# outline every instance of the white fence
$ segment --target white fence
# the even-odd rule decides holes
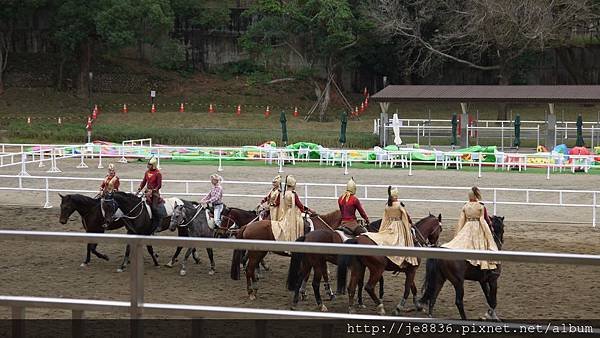
[[[491,199],[483,201],[492,207],[493,214],[496,214],[497,207],[503,205],[522,209],[525,213],[529,207],[562,207],[587,209],[592,211],[591,225],[596,228],[599,191],[582,190],[500,188],[489,188],[481,187],[482,192]],[[50,193],[74,193],[95,194],[101,178],[64,177],[0,175],[1,182],[0,191],[35,192],[43,192],[45,197],[44,207],[51,208]],[[471,188],[469,187],[394,185],[402,191],[410,191],[414,196],[430,191],[438,192],[438,196],[447,196],[460,191],[461,198],[403,198],[402,201],[425,205],[438,204],[463,204],[465,193]],[[336,201],[345,188],[345,184],[311,183],[298,183],[297,188],[298,193],[306,204],[316,201]],[[208,180],[163,180],[164,190],[160,193],[166,196],[204,196],[204,193],[193,192],[195,187],[205,188],[209,182]],[[256,194],[240,193],[225,193],[225,197],[261,199],[272,182],[240,181],[224,181],[225,191],[233,190],[246,191],[248,187],[257,187]],[[387,201],[387,185],[358,185],[357,196],[364,201]],[[128,185],[130,193],[135,191],[140,180],[128,179],[121,179],[121,190],[126,190]],[[69,183],[71,184],[81,182],[93,189],[63,188]],[[564,222],[572,221],[571,214],[565,214]],[[7,179],[14,180],[14,184],[7,183]]]
[[[144,296],[144,275],[143,252],[146,245],[158,245],[223,249],[237,249],[281,252],[285,251],[309,253],[396,256],[413,256],[460,260],[465,259],[478,259],[500,261],[526,262],[540,264],[567,264],[600,266],[600,256],[592,255],[543,253],[508,251],[451,250],[435,248],[403,247],[288,242],[245,240],[142,236],[103,234],[67,233],[0,230],[0,241],[11,240],[94,243],[107,243],[128,244],[131,248],[131,265],[129,269],[129,285],[130,301],[117,301],[16,296],[0,296],[0,306],[10,307],[13,319],[26,319],[26,308],[51,308],[71,310],[73,319],[83,319],[86,311],[122,312],[129,313],[130,319],[140,319],[146,314],[157,314],[171,316],[218,318],[278,319],[287,318],[311,318],[357,320],[376,320],[466,324],[474,325],[475,323],[424,318],[378,316],[261,309],[253,309],[233,307],[146,303]],[[22,329],[22,322],[14,321],[14,333]],[[477,325],[496,326],[500,324],[488,323],[476,323]],[[518,324],[500,323],[513,326]]]
[[[413,164],[432,164],[445,169],[452,165],[459,171],[464,165],[477,166],[478,177],[482,177],[482,167],[492,166],[496,169],[512,169],[525,170],[529,167],[545,168],[548,180],[552,171],[568,169],[573,172],[581,170],[587,172],[592,168],[598,167],[595,163],[596,155],[565,155],[558,153],[507,153],[498,151],[491,153],[477,152],[469,153],[408,148],[403,148],[396,151],[389,151],[379,148],[371,150],[332,149],[323,147],[315,149],[304,148],[296,149],[260,147],[193,147],[171,146],[133,146],[111,145],[112,153],[104,153],[102,145],[38,145],[41,150],[19,152],[0,155],[0,168],[21,165],[21,175],[28,176],[26,164],[39,163],[39,167],[43,167],[46,161],[52,164],[47,173],[61,172],[56,163],[58,159],[81,158],[77,168],[88,168],[85,158],[98,158],[98,168],[103,168],[103,159],[109,158],[118,159],[118,162],[127,163],[127,159],[145,159],[151,156],[157,156],[159,169],[161,159],[174,159],[173,152],[198,152],[195,158],[201,160],[213,160],[218,162],[218,171],[224,171],[223,164],[228,160],[264,161],[269,164],[277,163],[280,173],[284,171],[286,162],[295,165],[297,161],[318,163],[322,165],[341,166],[346,176],[349,172],[349,168],[355,163],[396,166],[408,169],[410,177],[413,173]],[[233,155],[237,152],[255,153],[253,157],[241,158]],[[435,157],[431,160],[414,160],[418,153]],[[12,144],[0,144],[3,147],[13,146],[19,148],[27,145]],[[484,161],[485,156],[495,156],[495,162]],[[319,153],[319,158],[311,159],[310,153]]]

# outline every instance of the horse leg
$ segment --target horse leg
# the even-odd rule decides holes
[[[401,303],[398,303],[393,313],[394,315],[398,315],[405,310],[404,308],[412,287],[414,285],[415,271],[414,269],[407,268],[405,272],[405,283],[404,288],[405,286],[403,297],[400,302]]]
[[[270,270],[270,266],[266,263],[264,258],[263,258],[260,263],[260,265],[265,269],[263,270],[268,271]]]
[[[467,318],[464,309],[464,305],[463,301],[464,295],[464,288],[463,281],[459,280],[450,280],[452,283],[454,287],[455,291],[455,304],[460,314],[462,320],[467,320]]]
[[[210,266],[209,275],[214,275],[215,271],[215,264],[213,256],[213,252],[212,248],[206,248],[207,253],[210,261]]]
[[[303,277],[301,283],[297,283],[295,287],[292,305],[290,310],[295,310],[298,304],[300,299],[301,290],[303,287],[304,296],[305,298],[306,277]],[[310,269],[311,269],[308,261],[304,262],[306,263],[301,264],[301,266],[299,274],[302,276],[306,276],[310,273]]]
[[[490,308],[488,310],[486,314],[486,319],[490,319],[496,321],[500,321],[500,320],[496,313],[495,309],[497,305],[497,279],[493,279],[488,282],[489,288],[489,299],[488,304]]]
[[[331,288],[331,285],[329,279],[329,273],[327,267],[327,262],[325,258],[323,258],[322,261],[322,265],[324,268],[323,278],[324,280],[324,287],[326,294],[330,297],[329,301],[333,301],[337,298],[335,294]]]
[[[382,299],[383,299],[384,293],[384,281],[383,274],[379,281],[379,298]]]
[[[152,246],[148,245],[147,248],[148,253],[149,253],[152,258],[154,265],[154,266],[158,267],[159,265],[157,258],[158,255],[155,254]]]
[[[108,256],[101,253],[96,250],[96,249],[98,245],[97,243],[93,243],[91,246],[91,252],[95,254],[94,255],[101,259],[108,261],[109,260]]]
[[[193,248],[192,253],[192,257],[194,260],[195,264],[200,264],[200,258],[198,256],[196,248]]]
[[[86,267],[90,263],[91,257],[90,252],[91,254],[91,247],[92,243],[88,243],[86,247],[86,258],[84,262],[82,263],[81,263],[80,267]]]
[[[320,293],[320,285],[321,279],[323,272],[322,267],[319,263],[318,265],[314,266],[314,273],[312,285],[317,305],[317,308],[322,312],[326,312],[327,308],[323,305],[322,300]]]
[[[175,263],[177,262],[177,258],[182,250],[182,247],[177,247],[175,252],[171,259],[165,266],[172,268]]]
[[[131,245],[127,244],[125,254],[122,263],[118,269],[117,268],[117,272],[122,272],[124,271],[126,266],[129,261],[130,250],[130,246]]]
[[[350,281],[347,288],[348,296],[348,309],[349,313],[356,313],[354,306],[354,297],[356,290],[357,284],[362,284],[361,278],[361,271],[357,266],[353,266],[350,273]],[[359,305],[361,305],[362,299],[361,291],[359,288]],[[363,285],[359,285],[361,289]]]
[[[355,267],[352,267],[357,270],[358,276],[357,275],[358,291],[358,306],[361,308],[367,308],[364,304],[363,296],[364,280],[366,270],[366,266],[359,262]]]
[[[309,266],[303,279],[300,287],[299,292],[301,296],[301,300],[304,301],[307,299],[306,286],[308,282],[309,276],[310,278],[311,267]]]
[[[379,280],[384,272],[384,268],[378,267],[374,267],[373,269],[369,268],[369,272],[370,272],[368,281],[364,288],[377,306],[377,313],[380,315],[385,315],[385,311],[384,306],[382,302],[375,293],[374,288],[376,284]]]
[[[186,265],[188,259],[192,251],[192,248],[188,248],[185,253],[184,258],[182,262],[180,273],[179,272],[180,276],[184,276],[187,274],[187,270]]]
[[[413,276],[412,286],[411,284],[411,289],[413,297],[413,303],[415,306],[416,311],[420,311],[422,310],[422,306],[420,304],[418,300],[418,292],[414,279],[415,279]],[[416,274],[416,267],[415,269],[415,276]]]

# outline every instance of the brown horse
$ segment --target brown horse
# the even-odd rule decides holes
[[[264,220],[248,224],[240,229],[236,235],[236,239],[270,240],[274,242],[275,239],[273,235],[270,220]],[[251,300],[255,300],[258,289],[258,285],[255,273],[258,264],[266,255],[267,251],[248,251],[248,262],[246,268],[247,290]],[[337,210],[325,215],[311,215],[310,218],[315,230],[330,228],[335,229],[341,225],[341,212]],[[240,265],[244,251],[242,250],[234,250],[231,268],[231,278],[234,280],[240,280]],[[290,256],[283,253],[276,253],[281,255]],[[306,226],[305,233],[310,231]]]
[[[487,301],[489,308],[483,319],[499,320],[496,314],[495,309],[497,302],[497,281],[500,276],[501,270],[500,264],[495,270],[483,270],[478,267],[474,266],[465,260],[455,260],[433,259],[429,258],[426,264],[426,274],[424,286],[424,294],[418,303],[428,303],[428,313],[430,317],[433,315],[433,309],[438,295],[446,280],[450,281],[454,287],[455,291],[455,303],[462,319],[467,320],[463,304],[464,288],[464,280],[470,280],[479,282]],[[499,250],[502,250],[504,230],[504,217],[492,216],[492,233],[496,244]]]
[[[292,253],[288,274],[287,285],[289,291],[294,291],[292,310],[296,308],[301,296],[304,301],[305,295],[305,288],[311,269],[314,273],[312,285],[318,309],[323,312],[327,311],[327,307],[323,304],[320,292],[320,285],[321,279],[324,279],[324,285],[326,293],[333,301],[335,298],[335,294],[332,290],[329,281],[329,276],[327,266],[327,262],[337,265],[338,259],[338,255],[331,255],[307,253]],[[331,229],[322,229],[313,231],[297,239],[297,242],[324,243],[342,244],[342,240],[339,234],[335,231]],[[359,279],[358,305],[363,305],[362,292],[362,285],[363,281]],[[374,232],[378,231],[381,221],[381,220],[369,224],[369,230]],[[337,294],[345,294],[345,284],[338,284]],[[380,297],[383,297],[383,277],[380,281]]]
[[[377,306],[378,314],[385,315],[385,311],[381,299],[375,294],[374,289],[375,285],[380,279],[385,271],[404,272],[406,276],[405,283],[405,289],[402,301],[396,307],[394,314],[399,314],[403,307],[411,291],[415,305],[418,309],[417,293],[417,289],[414,281],[418,265],[403,264],[399,266],[393,263],[386,256],[350,256],[346,255],[341,257],[338,266],[338,283],[345,286],[347,275],[347,268],[352,262],[351,279],[348,287],[349,303],[349,311],[354,313],[354,296],[357,284],[360,280],[364,279],[365,269],[368,268],[370,273],[365,289]],[[437,218],[431,214],[416,223],[413,227],[415,233],[414,238],[415,246],[435,246],[442,230],[442,217],[440,213]],[[347,241],[345,243],[369,245],[377,245],[368,236],[359,236],[355,239]]]

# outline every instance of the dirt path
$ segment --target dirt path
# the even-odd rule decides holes
[[[128,300],[128,274],[115,271],[125,249],[115,245],[101,245],[98,250],[109,255],[111,261],[107,262],[94,258],[88,268],[78,267],[84,258],[85,246],[81,244],[34,242],[14,242],[2,241],[0,245],[0,294],[123,300]],[[600,312],[596,305],[600,300],[600,287],[596,282],[600,269],[593,267],[505,263],[500,281],[498,313],[503,319],[600,318]],[[261,281],[258,301],[248,301],[244,281],[234,281],[229,278],[231,251],[216,250],[217,273],[209,277],[206,254],[202,251],[202,264],[189,266],[187,276],[181,277],[177,268],[152,267],[149,257],[145,256],[145,297],[148,302],[157,302],[288,309],[292,295],[284,289],[289,259],[273,255],[267,257],[272,268]],[[515,206],[499,208],[498,213],[506,216],[505,250],[584,253],[599,254],[600,233],[587,225],[563,224],[542,224],[515,222],[510,219],[555,219],[585,221],[591,219],[585,212],[567,208],[528,208]],[[358,183],[463,186],[475,185],[495,187],[519,187],[587,188],[590,175],[559,176],[548,182],[543,175],[486,173],[479,181],[474,173],[443,171],[417,171],[411,178],[403,170],[351,170]],[[80,219],[75,215],[67,225],[58,224],[58,197],[53,197],[54,209],[40,209],[42,198],[39,194],[6,192],[0,196],[0,229],[59,231],[82,231]],[[441,242],[448,240],[460,205],[429,205],[415,203],[408,206],[415,218],[422,217],[429,211],[443,214],[446,220]],[[344,183],[346,178],[339,169],[312,169],[288,168],[285,173],[295,175],[299,181]],[[267,181],[276,173],[276,168],[248,167],[225,167],[224,179]],[[163,172],[166,177],[174,179],[206,179],[215,168],[207,166],[165,165]],[[484,297],[478,285],[468,282],[465,294],[465,307],[469,317],[477,317],[486,310]],[[396,304],[403,290],[404,277],[388,274],[386,278],[385,308],[390,312]],[[436,307],[437,316],[457,318],[453,289],[447,283],[440,296]],[[62,176],[102,177],[104,170],[94,169],[79,170],[64,164]],[[67,318],[70,313],[53,310],[28,310],[27,315],[34,318]],[[144,166],[136,163],[118,167],[121,177],[140,177]],[[330,311],[346,312],[347,297],[342,296],[333,302],[325,302]],[[230,199],[225,202],[233,206],[251,209],[258,201],[244,198]],[[161,264],[165,264],[175,248],[158,247]],[[367,203],[367,211],[375,218],[383,211],[379,203]],[[317,210],[328,211],[336,207],[333,201],[311,206]],[[314,299],[309,289],[309,299],[300,306],[305,310],[315,310]],[[374,313],[373,303],[368,299],[363,313]],[[0,318],[7,318],[11,315],[6,308],[0,308]],[[192,188],[198,192],[208,190],[208,184]],[[244,193],[262,194],[255,188],[249,187]],[[117,315],[92,313],[88,316],[113,317]],[[401,191],[402,198],[412,198],[411,192]],[[423,277],[423,269],[419,269],[418,288]],[[30,174],[41,174],[46,172],[32,170]],[[335,280],[334,267],[329,268]],[[18,204],[30,206],[12,206],[8,204]],[[429,196],[435,196],[436,192],[431,191]]]

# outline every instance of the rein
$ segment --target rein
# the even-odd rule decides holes
[[[326,222],[319,216],[321,215],[316,214],[316,216],[320,221],[324,223],[327,228],[328,228],[333,232],[335,232],[335,230]]]
[[[194,215],[187,223],[177,225],[180,227],[187,227],[192,221],[196,219],[196,218],[200,213],[202,211],[206,209],[203,207],[199,207]],[[185,218],[184,221],[185,223]],[[184,207],[185,209],[185,206]]]
[[[427,247],[431,247],[436,245],[434,243],[430,243],[429,241],[416,226],[417,225],[413,225],[412,227],[415,231],[415,236],[417,240],[417,244],[421,247],[425,246]],[[441,223],[437,221],[437,224],[435,228],[430,232],[433,233],[438,230],[437,229],[441,227]]]

